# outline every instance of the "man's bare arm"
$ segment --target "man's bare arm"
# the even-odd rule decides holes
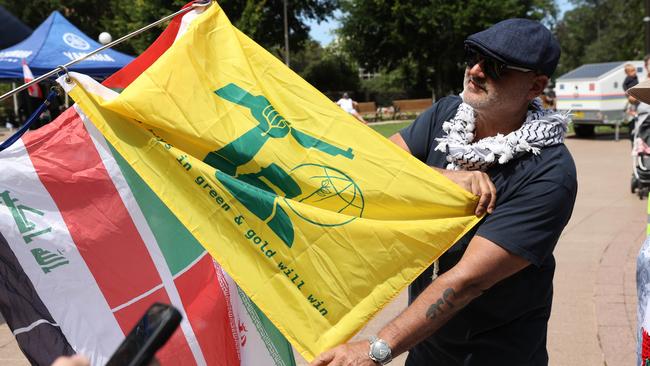
[[[409,153],[411,153],[410,149],[409,148],[399,132],[391,136],[389,139],[391,141],[401,148]]]
[[[422,293],[406,310],[379,333],[380,338],[385,339],[393,348],[396,353],[401,353],[411,348],[419,342],[433,333],[448,321],[461,309],[495,284],[527,267],[530,263],[522,258],[507,251],[496,244],[484,238],[476,236],[472,239],[466,252],[460,262],[450,270],[439,277],[428,287]]]
[[[530,263],[522,258],[507,251],[496,244],[482,237],[474,237],[460,262],[450,270],[433,281],[407,309],[379,332],[378,336],[386,341],[392,348],[393,356],[403,353],[439,329],[461,309],[495,284],[527,267]],[[323,353],[313,361],[312,366],[336,365],[374,366],[374,362],[368,358],[368,342],[356,342],[342,345]]]

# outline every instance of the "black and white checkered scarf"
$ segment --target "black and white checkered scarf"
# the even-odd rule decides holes
[[[566,134],[569,117],[568,113],[563,113],[542,109],[540,100],[536,98],[530,104],[526,119],[520,128],[506,135],[499,134],[494,136],[484,138],[476,142],[472,142],[474,138],[475,120],[473,108],[464,102],[459,105],[456,115],[449,121],[443,123],[444,137],[435,139],[439,142],[436,150],[446,153],[449,164],[446,168],[450,170],[476,170],[485,171],[496,163],[503,164],[527,152],[538,154],[541,147],[556,145],[563,142]]]

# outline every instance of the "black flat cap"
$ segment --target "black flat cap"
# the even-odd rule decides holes
[[[538,21],[526,19],[513,18],[502,21],[483,31],[470,35],[465,41],[466,45],[476,48],[486,55],[513,66],[518,66],[539,72],[550,77],[554,72],[560,58],[560,47],[558,42],[550,31]]]

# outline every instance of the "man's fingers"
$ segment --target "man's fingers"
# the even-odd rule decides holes
[[[68,357],[62,356],[56,359],[52,366],[88,366],[90,365],[90,361],[85,357],[80,355],[74,355],[70,357]]]
[[[476,208],[475,213],[478,217],[484,214],[489,204],[490,200],[490,194],[486,192],[481,192],[479,196],[479,201]]]
[[[476,181],[475,181],[474,185],[478,186],[479,203],[478,204],[475,213],[477,216],[481,216],[486,212],[491,213],[495,207],[496,201],[496,189],[494,185],[491,181],[489,177],[486,173],[480,172],[474,177]]]
[[[488,174],[478,171],[444,171],[436,169],[455,183],[464,189],[479,197],[479,201],[476,208],[475,213],[478,216],[482,216],[485,212],[492,213],[496,205],[496,189]]]
[[[330,350],[323,353],[316,357],[309,366],[325,366],[329,364],[333,359],[335,353],[334,352]]]
[[[496,202],[497,196],[496,188],[492,181],[488,178],[488,182],[491,194],[491,198],[490,203],[487,210],[490,214],[492,213],[496,206]]]

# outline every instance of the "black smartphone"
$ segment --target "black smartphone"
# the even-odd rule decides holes
[[[182,316],[179,311],[170,305],[154,302],[134,327],[110,358],[106,366],[145,366],[149,364],[153,358],[156,351],[164,345],[174,332],[182,320]]]

